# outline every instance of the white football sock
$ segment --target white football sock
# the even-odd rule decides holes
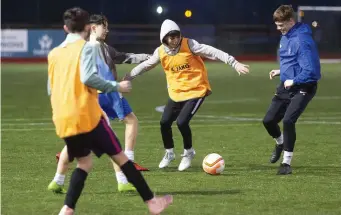
[[[284,151],[283,160],[283,162],[281,162],[289,165],[291,164],[291,161],[293,156],[293,152]]]
[[[54,178],[53,181],[54,181],[59,185],[64,185],[65,177],[65,175],[60,174],[56,173]]]
[[[127,184],[128,182],[128,181],[126,177],[122,171],[118,172],[116,172],[116,176],[117,182],[123,184]]]
[[[283,134],[281,134],[280,137],[276,138],[274,138],[276,142],[277,145],[279,145],[283,144]]]
[[[134,161],[134,151],[130,150],[125,150],[125,155],[127,156],[129,160]]]

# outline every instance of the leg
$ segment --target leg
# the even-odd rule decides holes
[[[136,139],[138,132],[138,120],[136,116],[133,112],[130,111],[126,116],[124,119],[124,122],[126,126],[125,133],[125,153],[129,159],[129,160],[133,161],[136,168],[140,171],[148,171],[148,169],[143,167],[138,164],[134,162],[134,150],[136,143]]]
[[[272,100],[272,101],[268,110],[263,120],[263,124],[270,136],[271,136],[275,139],[276,143],[275,147],[271,155],[270,160],[271,163],[276,163],[279,159],[283,150],[283,135],[282,135],[278,124],[282,119],[284,116],[289,100],[285,99],[282,99],[277,96],[275,96]]]
[[[67,146],[65,146],[60,154],[59,162],[58,162],[57,166],[57,170],[54,178],[52,182],[49,185],[47,189],[56,193],[61,193],[65,194],[66,192],[66,191],[63,186],[64,185],[65,177],[66,174],[70,163],[68,155]]]
[[[136,143],[136,139],[138,131],[138,120],[136,116],[133,112],[131,112],[124,118],[124,122],[126,126],[125,135],[125,151],[134,151],[134,150]],[[134,161],[134,157],[133,155],[131,160]]]
[[[155,197],[141,173],[136,169],[134,165],[126,156],[123,152],[111,156],[112,160],[119,165],[122,170],[127,177],[130,183],[132,183],[136,188],[138,192],[143,200],[147,205],[151,214],[159,214],[167,208],[173,201],[173,197],[169,195],[164,196],[160,197]]]
[[[109,155],[114,162],[119,165],[123,172],[127,177],[129,181],[134,185],[142,198],[148,205],[150,212],[154,214],[158,214],[165,209],[168,205],[172,203],[172,196],[159,197],[155,198],[153,193],[150,189],[148,185],[140,172],[136,170],[134,165],[122,151],[119,141],[115,134],[102,119],[95,131],[93,138],[97,140],[93,145],[94,153],[99,157],[103,152]]]
[[[111,160],[115,173],[118,184],[118,190],[119,192],[123,192],[136,191],[136,190],[128,181],[126,177],[122,171],[121,170],[119,166],[111,159]],[[107,125],[109,130],[110,129],[111,131],[111,127],[109,119],[105,112],[103,113],[105,121],[104,121]]]
[[[173,100],[169,99],[167,105],[166,105],[160,122],[162,138],[163,140],[165,150],[166,149],[172,149],[174,148],[174,144],[172,132],[172,127],[171,129],[172,124],[176,119],[178,116],[180,112],[180,103],[172,101]]]
[[[191,166],[191,162],[194,157],[195,153],[194,149],[192,147],[192,135],[191,130],[189,125],[190,121],[194,115],[198,110],[203,102],[205,98],[204,97],[202,98],[192,99],[187,101],[182,104],[182,108],[179,115],[177,119],[177,125],[181,133],[183,140],[184,150],[184,154],[181,156],[183,157],[178,168],[179,171],[183,171]]]
[[[69,158],[72,159],[77,158],[77,168],[73,172],[70,181],[70,183],[64,203],[64,206],[59,214],[73,214],[78,200],[82,192],[86,180],[89,172],[90,172],[92,167],[91,146],[91,139],[89,135],[90,133],[82,134],[66,138],[65,139],[66,144]]]
[[[289,101],[281,99],[276,96],[273,98],[269,108],[263,120],[263,124],[270,136],[274,137],[272,138],[277,138],[281,136],[281,133],[280,128],[278,124],[282,119],[284,116]]]
[[[118,118],[118,116],[115,110],[115,107],[119,107],[114,105],[115,99],[122,99],[111,94],[99,94],[99,102],[103,111],[103,115],[107,125],[111,128],[109,117],[112,119]],[[119,167],[111,160],[115,173],[118,184],[118,191],[120,192],[131,191],[135,191],[136,189],[130,184],[129,184],[127,179]]]
[[[181,105],[180,103],[172,101],[173,100],[169,99],[167,105],[166,105],[160,122],[162,138],[164,146],[166,150],[166,152],[162,160],[159,165],[159,168],[163,168],[167,167],[170,163],[172,161],[175,159],[175,155],[173,150],[174,148],[174,144],[172,132],[172,127],[171,129],[172,124],[176,119],[180,113]]]
[[[292,158],[296,139],[296,132],[295,125],[298,119],[314,96],[316,91],[316,88],[315,90],[309,93],[304,92],[303,94],[301,91],[297,93],[296,94],[291,100],[291,102],[284,116],[283,120],[284,150],[283,164],[285,164],[283,168],[280,168],[279,174],[289,174],[291,173],[291,169],[289,170],[291,163]]]
[[[204,98],[193,99],[189,100],[184,103],[179,115],[177,119],[177,125],[182,135],[183,139],[184,149],[188,150],[192,148],[192,137],[191,130],[189,124],[190,121],[194,115],[198,110],[203,102],[205,98],[203,97]]]
[[[138,121],[136,116],[131,112],[123,120],[126,125],[125,136],[125,153],[127,156],[129,160],[134,161],[134,148],[136,144],[136,140],[138,125]],[[126,177],[118,165],[112,160],[112,163],[115,171],[116,177],[118,184],[118,191],[121,192],[125,192],[136,191],[135,187],[132,186],[128,181]]]

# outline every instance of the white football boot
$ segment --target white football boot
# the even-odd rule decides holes
[[[173,152],[167,152],[167,150],[162,160],[159,165],[159,168],[164,168],[168,166],[170,166],[168,165],[172,162],[171,161],[175,160],[175,153]]]
[[[183,171],[187,169],[191,166],[191,162],[195,155],[195,153],[194,149],[190,149],[188,150],[184,150],[184,154],[180,155],[183,157],[179,165],[178,169],[179,171]]]

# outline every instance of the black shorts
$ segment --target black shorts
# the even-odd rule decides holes
[[[99,124],[90,132],[77,135],[65,138],[63,139],[66,143],[69,157],[69,161],[73,161],[75,157],[76,158],[84,157],[88,155],[92,152],[98,157],[101,157],[102,154],[107,154],[111,156],[115,155],[121,152],[122,150],[120,143],[117,137],[110,127],[105,119],[101,117]]]

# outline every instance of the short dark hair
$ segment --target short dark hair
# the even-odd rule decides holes
[[[64,25],[66,25],[68,29],[71,33],[80,32],[84,31],[85,26],[88,24],[89,24],[89,13],[81,8],[77,7],[73,7],[75,8],[71,8],[65,11],[63,15]]]
[[[294,14],[295,14],[294,10],[291,5],[282,5],[278,8],[277,8],[273,15],[273,20],[276,22],[280,22],[289,21],[290,19],[294,19]]]
[[[91,24],[102,25],[106,25],[107,22],[108,24],[108,20],[104,15],[100,14],[94,14],[90,16],[90,20],[89,23]]]

